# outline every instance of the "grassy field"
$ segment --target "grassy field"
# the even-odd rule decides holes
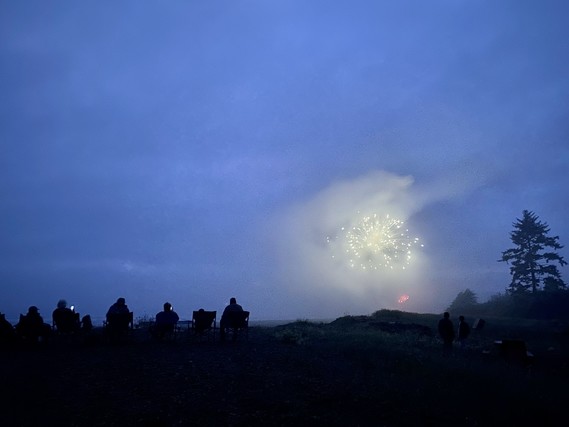
[[[442,346],[436,335],[437,315],[381,311],[371,316],[346,316],[329,323],[314,323],[302,320],[275,327],[250,327],[249,339],[223,343],[182,336],[175,342],[156,343],[150,340],[144,330],[136,330],[126,343],[111,345],[96,333],[89,339],[71,343],[53,342],[38,348],[14,348],[1,350],[2,382],[5,393],[0,411],[7,425],[113,425],[326,426],[427,426],[560,425],[557,420],[564,418],[569,376],[568,326],[557,322],[487,319],[483,329],[472,333],[468,349],[455,348],[451,357],[442,357]],[[508,363],[501,358],[494,341],[509,338],[523,339],[534,356],[531,364]]]

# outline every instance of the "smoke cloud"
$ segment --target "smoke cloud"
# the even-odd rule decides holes
[[[369,313],[382,308],[416,311],[425,311],[432,308],[439,284],[433,282],[429,257],[429,243],[422,241],[418,228],[413,226],[413,216],[420,212],[427,204],[460,194],[465,187],[471,189],[474,185],[472,180],[462,184],[454,180],[432,183],[428,192],[425,188],[417,188],[411,176],[401,176],[383,171],[375,171],[359,178],[334,183],[310,199],[291,207],[273,225],[280,269],[279,275],[303,311],[311,313],[311,317],[332,317],[343,314],[356,314]],[[394,218],[403,222],[402,231],[406,230],[410,241],[418,237],[418,243],[412,245],[409,262],[394,262],[392,268],[381,263],[373,268],[361,268],[367,258],[354,263],[354,250],[346,250],[346,233],[361,222],[362,218],[375,215],[379,218]]]
[[[310,312],[317,311],[316,316],[336,315],[378,309],[378,305],[384,307],[396,307],[398,296],[411,293],[410,288],[415,281],[422,256],[417,254],[405,270],[392,271],[381,267],[376,270],[366,270],[350,265],[350,255],[340,248],[337,241],[338,235],[352,228],[362,216],[376,214],[381,216],[388,215],[405,221],[421,207],[411,191],[413,179],[407,176],[398,176],[384,172],[374,172],[366,176],[354,180],[334,183],[312,198],[289,209],[278,221],[277,245],[279,249],[279,263],[282,269],[280,277],[286,277],[291,290],[297,299],[303,300]]]

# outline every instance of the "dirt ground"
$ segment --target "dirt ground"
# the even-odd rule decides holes
[[[473,362],[457,360],[447,371],[438,353],[430,355],[427,342],[405,355],[374,350],[369,343],[334,342],[321,333],[322,338],[303,341],[298,334],[287,338],[283,328],[251,327],[248,339],[241,337],[236,341],[198,340],[182,336],[173,342],[155,342],[142,330],[136,330],[126,342],[110,344],[98,334],[78,342],[50,342],[36,348],[20,347],[0,351],[3,399],[0,406],[1,426],[112,426],[294,426],[440,426],[525,425],[530,425],[530,420],[539,419],[541,425],[554,425],[555,418],[563,412],[552,396],[565,393],[522,370],[503,373],[501,365],[492,364],[487,378],[495,377],[497,371],[502,378],[487,380],[472,372]]]

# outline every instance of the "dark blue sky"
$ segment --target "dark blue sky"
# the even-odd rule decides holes
[[[569,74],[569,4],[564,1],[250,1],[206,2],[54,2],[1,2],[0,9],[0,310],[12,318],[35,303],[47,318],[59,298],[65,298],[82,312],[100,317],[117,297],[124,296],[136,315],[155,314],[167,299],[184,318],[197,308],[221,310],[232,295],[259,319],[315,318],[368,313],[383,307],[436,312],[445,308],[458,292],[470,287],[483,300],[505,289],[509,282],[508,265],[496,261],[510,245],[509,233],[524,209],[533,210],[567,245]],[[349,255],[338,255],[325,239],[369,214],[398,216],[421,242],[406,270],[365,272],[346,267]],[[397,304],[398,295],[409,294],[405,307]]]

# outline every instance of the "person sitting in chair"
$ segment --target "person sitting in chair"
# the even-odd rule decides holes
[[[167,334],[171,334],[174,330],[176,325],[179,320],[178,314],[173,310],[172,306],[169,302],[165,302],[163,306],[163,311],[157,313],[155,323],[154,334],[157,339],[163,339]]]
[[[199,334],[203,334],[206,330],[210,329],[215,318],[215,312],[206,312],[202,307],[198,311],[193,313],[193,319],[194,325],[193,325],[195,333]]]
[[[5,315],[6,314],[0,313],[0,347],[5,344],[10,344],[14,342],[16,337],[14,328],[10,322],[6,320]]]
[[[244,311],[241,305],[237,304],[236,298],[232,297],[230,300],[230,305],[226,306],[222,314],[220,322],[220,340],[224,342],[225,336],[225,329],[233,327],[231,319],[231,314],[237,312],[242,312]]]
[[[81,320],[81,330],[88,332],[92,330],[93,329],[93,325],[91,317],[88,313],[87,315],[83,316]]]
[[[67,303],[64,299],[60,299],[57,304],[57,308],[52,312],[52,317],[53,323],[57,329],[58,332],[63,333],[71,333],[76,332],[79,328],[78,317],[73,310],[67,307]]]
[[[35,306],[30,306],[26,315],[20,315],[20,319],[16,327],[16,333],[22,338],[30,342],[38,342],[42,340],[48,339],[51,331],[50,325],[46,324],[39,313],[39,309]]]
[[[116,331],[127,330],[129,326],[129,316],[130,312],[128,307],[126,304],[125,298],[119,297],[115,303],[111,305],[106,315],[107,325],[112,329]]]

